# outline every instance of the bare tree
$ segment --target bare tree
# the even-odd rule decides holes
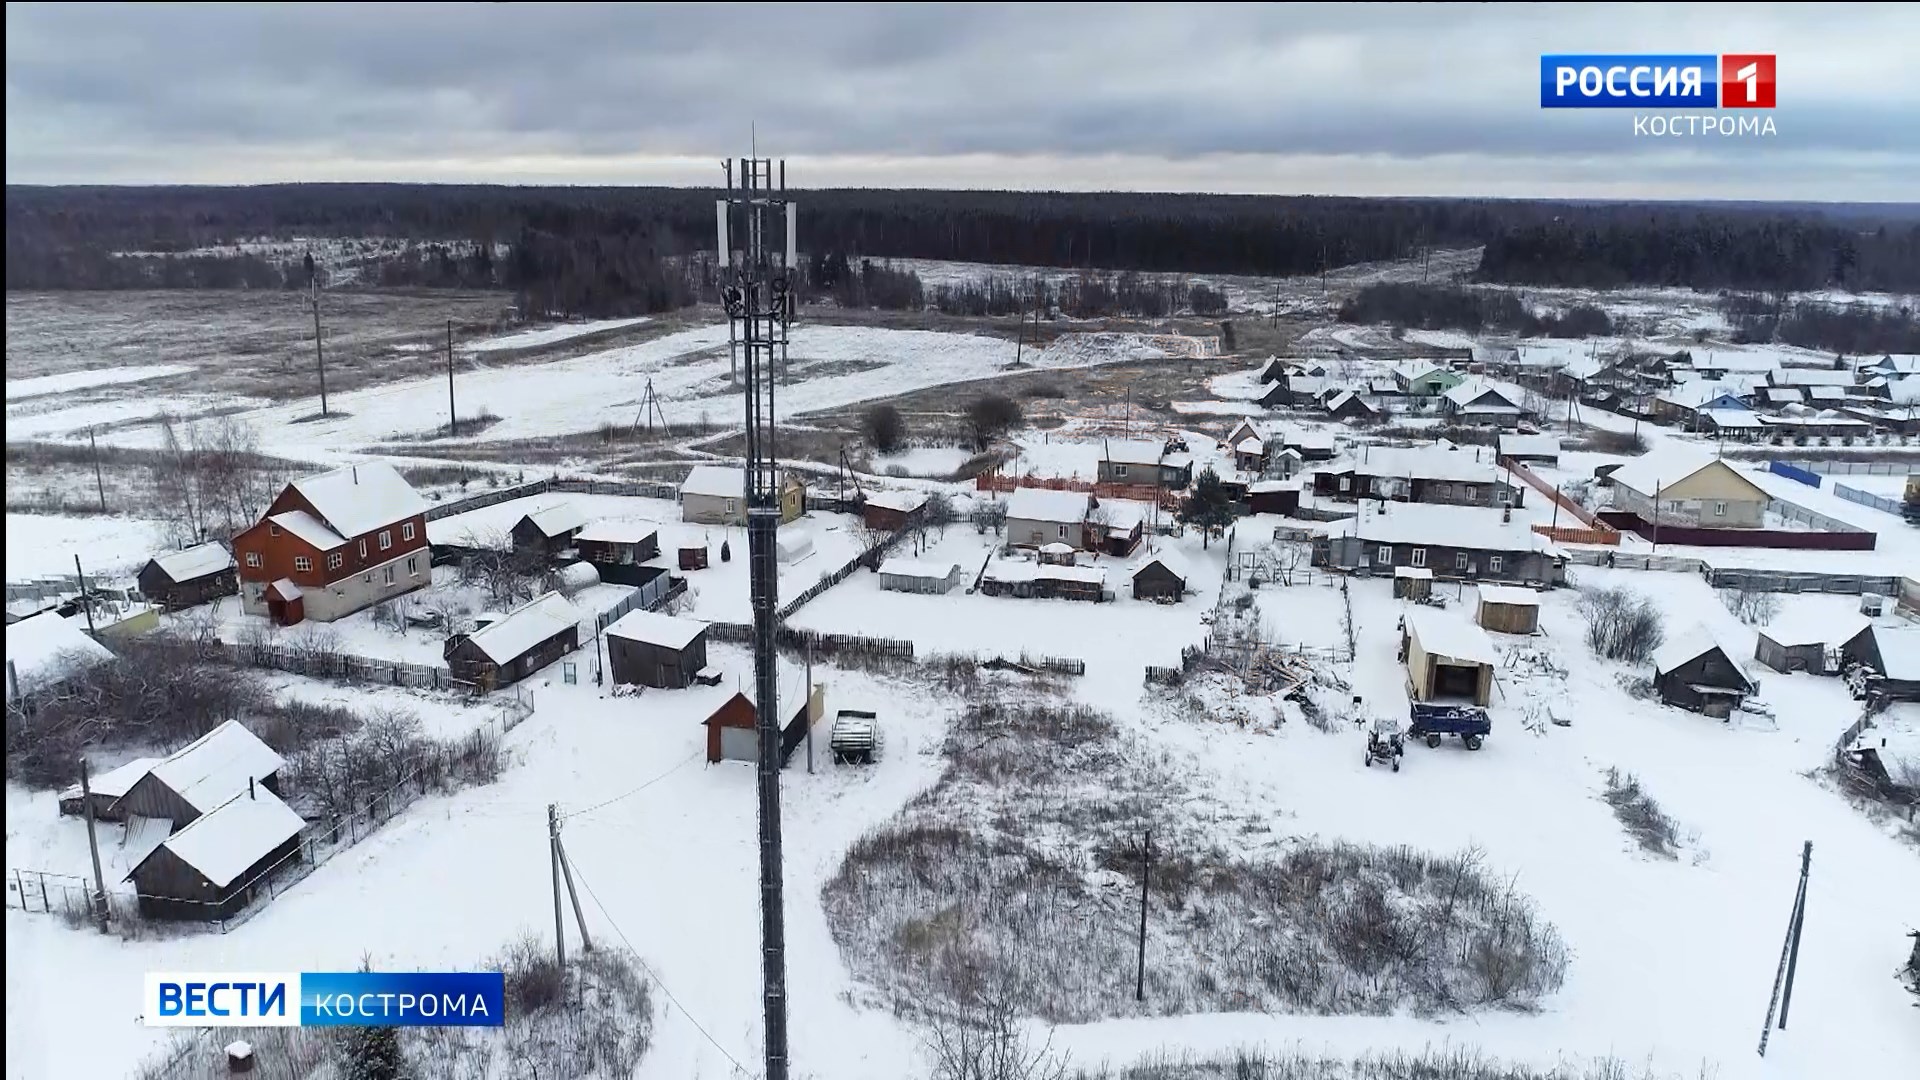
[[[1585,591],[1579,602],[1579,610],[1587,618],[1586,641],[1595,654],[1603,658],[1638,663],[1646,662],[1664,639],[1662,620],[1658,609],[1651,600],[1625,588],[1594,588]]]
[[[1741,621],[1749,625],[1762,626],[1772,621],[1780,611],[1780,600],[1776,594],[1758,589],[1748,582],[1735,587],[1718,589],[1719,597],[1724,606]]]
[[[1051,1034],[1042,1044],[1033,1045],[1020,1026],[1011,994],[998,987],[972,994],[969,1001],[958,1007],[933,1011],[925,1042],[933,1060],[933,1080],[1061,1080],[1068,1075],[1068,1055],[1053,1050]]]
[[[196,465],[192,446],[193,436],[191,425],[182,428],[170,414],[162,413],[159,418],[162,437],[162,447],[151,470],[153,484],[164,512],[170,540],[181,546],[199,542],[206,537],[206,522],[194,474]]]

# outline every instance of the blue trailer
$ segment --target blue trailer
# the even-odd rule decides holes
[[[1425,704],[1416,702],[1411,704],[1408,737],[1423,739],[1428,747],[1435,748],[1439,746],[1443,737],[1449,735],[1458,737],[1468,750],[1478,750],[1491,730],[1490,718],[1484,709],[1471,706]]]

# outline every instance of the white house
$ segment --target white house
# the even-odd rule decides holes
[[[1035,548],[1054,542],[1067,543],[1079,550],[1087,547],[1086,522],[1094,501],[1090,493],[1036,488],[1018,488],[1008,497],[1006,522],[1008,545]]]

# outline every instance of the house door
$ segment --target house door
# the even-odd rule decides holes
[[[267,594],[266,599],[269,618],[274,624],[282,626],[293,626],[304,620],[304,602],[302,597],[295,597],[291,599],[283,599],[274,591],[270,589]]]

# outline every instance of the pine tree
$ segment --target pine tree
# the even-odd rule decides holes
[[[405,1077],[404,1060],[399,1041],[398,1029],[393,1027],[359,1027],[346,1029],[344,1040],[344,1063],[340,1075],[343,1080],[401,1080]]]
[[[1184,524],[1195,526],[1201,530],[1204,549],[1209,545],[1210,538],[1232,523],[1236,515],[1231,497],[1212,468],[1208,467],[1202,471],[1196,479],[1192,493],[1186,497],[1176,515],[1176,519]]]

